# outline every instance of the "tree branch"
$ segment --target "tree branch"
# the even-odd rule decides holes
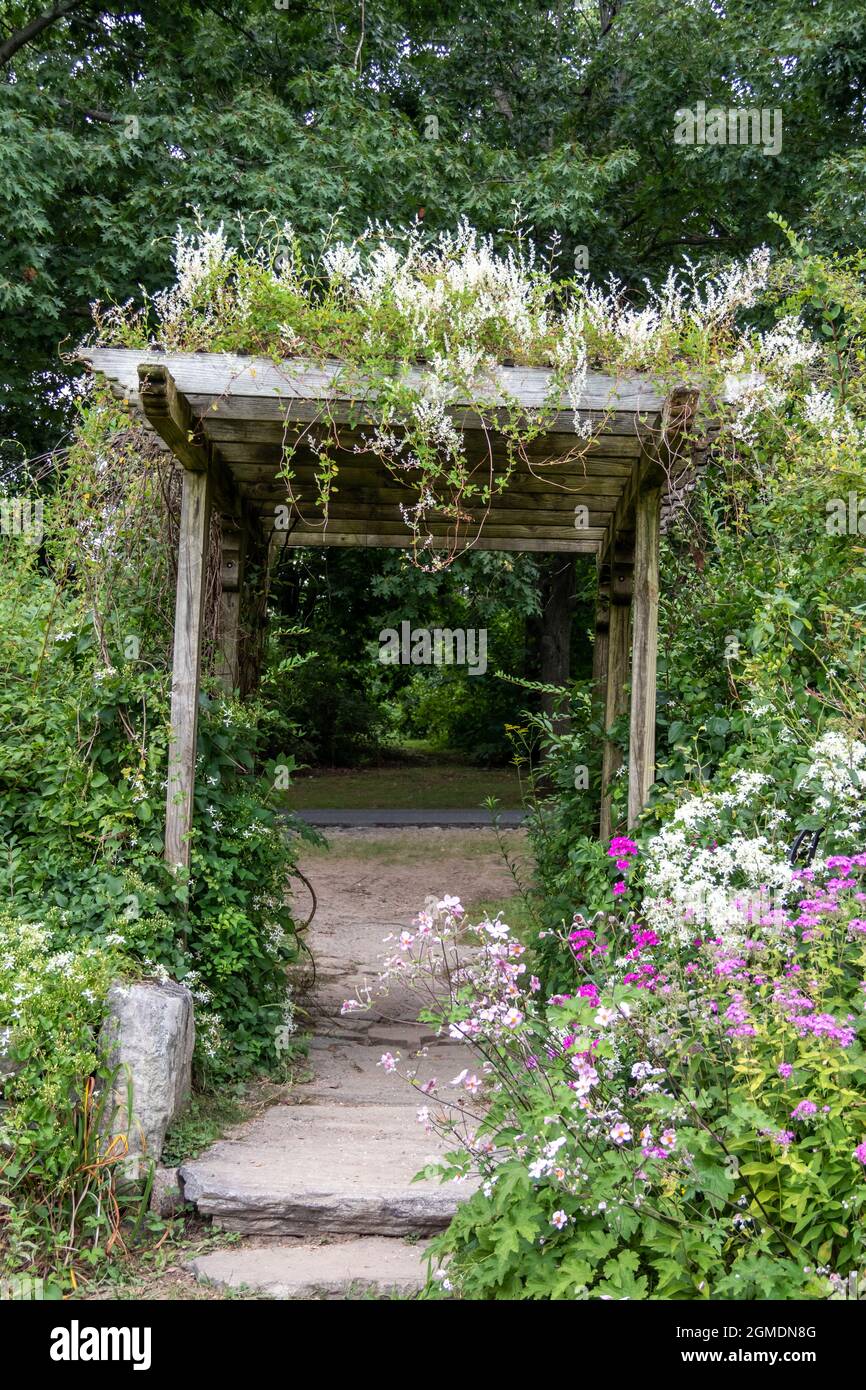
[[[6,63],[23,47],[30,42],[46,29],[70,12],[84,4],[86,0],[59,0],[48,13],[36,17],[21,29],[9,36],[0,46],[0,63]]]

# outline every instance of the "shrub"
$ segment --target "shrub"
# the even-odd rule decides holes
[[[289,898],[299,824],[277,821],[257,774],[262,765],[261,706],[228,702],[206,682],[202,695],[190,878],[170,872],[162,858],[170,680],[169,614],[162,611],[163,596],[170,591],[169,480],[161,479],[143,438],[111,401],[96,393],[81,404],[79,430],[54,496],[45,499],[45,550],[4,535],[0,578],[0,719],[6,731],[0,753],[0,887],[15,915],[42,923],[71,946],[119,938],[141,974],[170,976],[189,983],[197,1003],[199,1077],[239,1076],[278,1062],[276,1039],[292,1015],[285,970],[299,950]]]
[[[109,1146],[100,1133],[103,1097],[110,1095],[112,1080],[97,1042],[108,985],[130,966],[111,935],[102,944],[70,943],[68,938],[40,923],[23,921],[4,911],[0,921],[0,1270],[58,1273],[75,1261],[95,1263],[118,1241],[122,1214],[142,1214],[148,1192],[120,1195],[115,1182],[115,1167],[126,1151],[120,1139]]]

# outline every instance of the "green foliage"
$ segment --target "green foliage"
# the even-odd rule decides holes
[[[229,1126],[239,1124],[245,1117],[243,1085],[220,1087],[216,1092],[195,1094],[167,1132],[161,1160],[165,1167],[177,1167],[188,1159],[196,1157],[219,1138]]]
[[[59,1274],[76,1259],[92,1266],[104,1260],[116,1238],[121,1218],[139,1217],[146,1208],[148,1192],[119,1194],[115,1170],[126,1149],[119,1139],[112,1144],[99,1132],[114,1080],[96,1043],[109,983],[134,966],[115,946],[71,941],[66,933],[4,913],[0,916],[0,1271],[5,1276],[22,1272]]]
[[[276,570],[271,589],[274,606],[284,617],[285,627],[275,623],[269,637],[263,687],[262,728],[271,757],[289,744],[297,761],[345,766],[371,759],[383,748],[416,738],[442,749],[461,750],[477,762],[500,762],[509,755],[505,724],[517,717],[525,697],[497,677],[499,671],[522,671],[531,660],[525,639],[526,622],[537,612],[537,567],[531,556],[468,552],[435,574],[413,566],[401,552],[334,550],[288,553]],[[380,661],[381,633],[388,629],[399,632],[404,621],[414,629],[486,630],[487,674],[473,677],[465,664],[424,668]]]
[[[68,457],[63,489],[46,502],[44,526],[51,571],[39,564],[39,550],[25,537],[4,537],[0,587],[0,716],[8,732],[0,751],[0,882],[11,910],[26,920],[40,920],[71,942],[119,939],[144,974],[164,972],[189,984],[198,1003],[198,1068],[211,1079],[276,1064],[276,1034],[290,1016],[285,967],[298,955],[288,890],[299,827],[277,820],[260,792],[258,710],[202,695],[195,830],[189,883],[166,868],[162,855],[169,681],[165,620],[161,609],[168,565],[161,534],[165,520],[159,479],[125,418],[100,401],[84,407],[79,437]]]

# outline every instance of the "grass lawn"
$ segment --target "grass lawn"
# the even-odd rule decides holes
[[[485,769],[452,760],[445,755],[440,761],[416,755],[364,768],[315,770],[311,773],[300,773],[284,796],[287,810],[335,810],[382,809],[409,810],[478,809],[490,795],[496,797],[502,810],[520,809],[522,803],[517,769],[510,767]]]

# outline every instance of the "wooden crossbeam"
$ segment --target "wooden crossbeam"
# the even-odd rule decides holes
[[[164,365],[185,395],[204,394],[216,400],[279,403],[290,418],[317,419],[316,406],[328,405],[328,417],[349,423],[359,413],[358,405],[376,404],[376,385],[342,361],[314,362],[294,358],[281,362],[229,353],[151,353],[152,363]],[[465,392],[455,387],[452,406],[462,428],[473,429],[488,425],[497,410],[517,406],[531,412],[549,408],[554,372],[550,367],[497,366]],[[554,400],[555,415],[567,432],[573,430],[575,418],[585,412],[653,413],[662,409],[667,388],[644,375],[618,376],[589,373],[582,384],[576,410],[567,389]],[[142,350],[85,348],[79,353],[98,371],[110,373],[121,384],[136,387],[135,375],[142,358]],[[395,364],[395,374],[411,389],[422,389],[431,372],[422,365]],[[483,419],[473,407],[475,398],[490,402],[493,409]],[[255,410],[249,403],[244,408],[253,416]]]
[[[294,530],[275,534],[278,544],[291,548],[349,547],[390,548],[410,549],[417,543],[404,526],[401,532],[382,533],[366,531],[358,533],[346,533],[330,528],[327,532]],[[461,535],[460,540],[461,549],[468,538],[472,549],[487,551],[542,553],[563,553],[597,555],[601,538],[588,538],[586,532],[574,533],[575,538],[557,540],[545,537],[491,536],[485,528],[480,537]],[[435,538],[435,548],[440,551],[448,548],[448,537],[444,534]],[[428,547],[419,545],[421,551]]]
[[[230,469],[220,457],[218,451],[208,437],[188,400],[180,390],[167,367],[159,363],[140,363],[138,367],[138,396],[142,410],[148,422],[170,449],[187,472],[208,472],[212,500],[223,514],[234,518],[242,525],[252,525],[252,516]]]

